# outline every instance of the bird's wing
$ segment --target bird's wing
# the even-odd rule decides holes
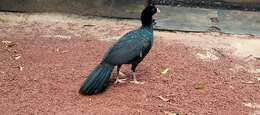
[[[130,38],[124,38],[124,36],[122,41],[122,39],[111,47],[110,49],[107,53],[104,59],[104,61],[108,62],[112,64],[121,64],[128,63],[133,60],[139,57],[142,58],[143,54],[143,53],[148,46],[149,42],[150,41],[148,41],[138,38],[138,36],[130,36],[132,37],[127,36]]]

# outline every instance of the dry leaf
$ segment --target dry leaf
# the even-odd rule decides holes
[[[3,40],[2,43],[7,44],[11,44],[13,42],[11,41]]]
[[[93,24],[84,24],[83,27],[92,27],[96,25]]]
[[[254,103],[244,103],[243,102],[244,106],[255,109],[260,109],[260,104]]]
[[[11,41],[3,40],[2,43],[6,45],[8,46],[6,47],[12,47],[16,45],[16,44]]]
[[[60,52],[62,53],[66,53],[70,51],[66,50],[64,51]]]
[[[241,83],[248,84],[254,84],[256,82],[250,81],[244,81]]]
[[[20,71],[23,71],[23,67],[21,66],[18,67]]]
[[[10,43],[12,44],[8,44],[7,47],[12,47],[17,45],[14,43]]]
[[[194,88],[198,90],[202,90],[205,89],[205,84],[201,83],[196,83],[194,87]]]
[[[57,47],[56,52],[62,53],[66,53],[70,51],[68,50],[61,50],[59,47],[58,49]]]
[[[253,57],[257,60],[260,60],[260,57]]]
[[[165,115],[179,115],[179,113],[172,112],[166,111],[164,111]]]
[[[161,73],[163,75],[167,73],[169,69],[167,68],[163,70],[159,73]]]
[[[14,59],[17,60],[21,58],[20,54],[19,56],[15,56]]]
[[[13,68],[17,68],[21,71],[23,71],[23,68],[25,68],[21,66],[17,66]]]
[[[161,96],[157,96],[157,97],[166,102],[170,100],[170,99],[165,98]]]
[[[260,77],[255,78],[258,80],[256,81],[260,81]]]
[[[54,51],[59,52],[60,52],[60,48],[58,48]]]

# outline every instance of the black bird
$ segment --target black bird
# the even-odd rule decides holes
[[[138,65],[144,58],[148,53],[152,46],[153,42],[153,20],[152,16],[160,10],[157,8],[152,4],[149,4],[142,12],[141,17],[142,26],[139,28],[135,30],[131,31],[127,33],[118,40],[107,52],[99,65],[96,66],[96,67],[90,74],[83,83],[80,88],[79,92],[84,95],[91,95],[102,91],[107,87],[109,82],[110,76],[115,66],[117,66],[117,77],[115,83],[122,82],[122,80],[118,78],[120,73],[121,75],[120,68],[123,64],[132,64],[131,70],[132,70],[133,79],[132,83],[140,84],[144,83],[142,82],[137,81],[135,73],[136,69]]]

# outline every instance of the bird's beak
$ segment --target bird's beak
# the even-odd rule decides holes
[[[157,9],[157,13],[160,13],[160,9],[158,7]]]

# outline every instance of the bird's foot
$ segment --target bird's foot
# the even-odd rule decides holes
[[[117,78],[115,82],[114,83],[114,84],[121,83],[125,83],[127,79],[125,78],[126,79],[121,79]]]
[[[123,73],[123,72],[119,71],[119,75],[123,77],[128,76]]]
[[[145,83],[146,82],[142,82],[135,80],[129,82],[135,84],[140,84],[141,85]]]

